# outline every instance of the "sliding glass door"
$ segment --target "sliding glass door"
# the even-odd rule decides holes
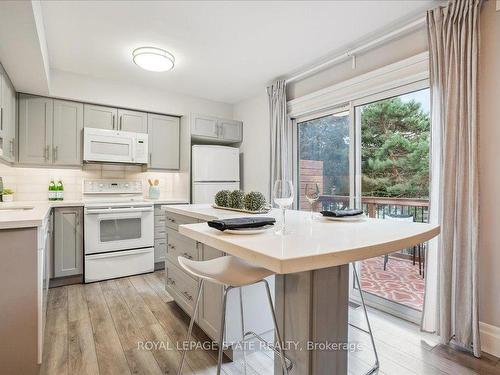
[[[297,137],[296,150],[296,168],[297,206],[299,210],[315,210],[341,208],[349,205],[349,199],[351,192],[350,159],[350,135],[351,131],[350,112],[342,108],[329,112],[301,119],[297,124],[295,133]],[[306,193],[307,188],[317,188],[319,194],[317,203],[309,199]]]
[[[354,107],[357,141],[359,145],[357,152],[357,191],[363,209],[369,217],[395,221],[428,222],[429,194],[429,151],[430,129],[430,92],[428,88],[417,89],[418,85],[413,91],[408,88],[367,98]],[[390,255],[368,259],[358,262],[362,286],[367,300],[373,305],[413,321],[418,321],[423,307],[424,287],[424,267],[426,244],[421,244],[412,248],[404,249]]]
[[[313,203],[315,211],[326,209],[362,208],[369,217],[390,220],[424,222],[428,221],[430,108],[430,94],[426,80],[358,99],[327,112],[297,118],[293,121],[295,180],[297,191],[297,209],[311,211],[311,200],[307,193],[311,187],[317,186],[319,203]],[[425,243],[414,248],[404,249],[388,256],[372,258],[357,263],[367,303],[380,309],[415,322],[419,320],[423,304]],[[351,294],[354,300],[359,299],[359,291],[352,286]]]

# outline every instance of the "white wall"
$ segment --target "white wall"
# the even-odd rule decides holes
[[[51,70],[51,81],[50,96],[74,100],[108,105],[181,116],[191,113],[198,113],[228,118],[232,117],[233,105],[174,93],[168,88],[160,90],[143,86],[132,85],[103,78],[97,78],[56,70]]]
[[[500,201],[498,197],[500,190],[499,150],[500,138],[500,17],[500,12],[495,10],[495,3],[491,1],[484,3],[481,15],[481,44],[479,66],[479,179],[480,198],[479,227],[479,279],[480,321],[498,327],[498,334],[500,335],[500,301],[499,297],[500,275],[500,244],[498,233],[500,226]],[[497,343],[497,355],[500,355],[500,336]]]
[[[240,148],[242,167],[242,188],[246,191],[259,191],[263,193],[269,201],[270,194],[270,141],[269,118],[267,95],[263,89],[263,93],[259,96],[242,101],[234,105],[234,119],[243,121],[243,141]]]

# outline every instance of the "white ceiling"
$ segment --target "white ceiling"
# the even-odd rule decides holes
[[[59,70],[147,86],[223,102],[233,103],[261,92],[270,80],[296,70],[330,53],[392,25],[420,13],[434,5],[434,1],[301,1],[289,2],[205,1],[201,2],[189,1],[42,1],[42,10],[51,69]],[[145,72],[133,64],[131,57],[132,50],[140,46],[154,46],[166,49],[175,55],[176,65],[173,71],[166,73]]]

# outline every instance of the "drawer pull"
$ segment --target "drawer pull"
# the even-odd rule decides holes
[[[168,217],[167,216],[167,220],[173,223],[176,223],[176,220],[172,218]]]
[[[167,280],[167,284],[170,285],[175,285],[175,280],[171,279],[173,278],[168,277]]]
[[[191,255],[186,252],[185,252],[181,255],[188,259],[192,260],[193,258]]]
[[[188,292],[184,291],[182,293],[188,300],[192,301],[193,299],[193,298]]]
[[[169,244],[166,246],[170,249],[175,250],[176,248],[174,245],[170,244]]]

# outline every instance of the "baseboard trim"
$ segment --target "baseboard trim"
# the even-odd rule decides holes
[[[500,358],[500,327],[494,326],[480,321],[479,326],[480,330],[481,346],[481,350],[487,353],[495,356]]]

